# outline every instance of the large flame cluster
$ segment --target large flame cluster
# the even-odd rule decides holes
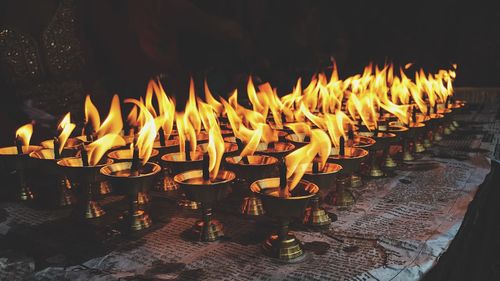
[[[217,175],[224,150],[224,143],[221,126],[231,130],[236,138],[244,145],[241,150],[241,157],[253,154],[260,143],[270,143],[278,141],[278,131],[285,129],[309,137],[310,144],[292,153],[285,161],[289,168],[287,177],[296,183],[305,170],[303,165],[310,164],[313,158],[319,155],[323,164],[332,146],[338,147],[340,137],[348,138],[347,132],[362,125],[371,130],[377,130],[384,113],[391,114],[407,125],[412,110],[427,114],[438,104],[444,104],[453,94],[452,82],[455,77],[456,64],[447,70],[440,70],[436,73],[426,73],[421,69],[415,72],[412,78],[407,74],[410,64],[397,70],[391,65],[378,66],[368,65],[361,74],[340,79],[335,63],[330,74],[317,73],[305,87],[301,78],[297,80],[291,93],[281,93],[269,83],[256,84],[249,76],[246,91],[249,103],[240,105],[238,90],[234,90],[227,99],[214,97],[206,81],[204,81],[204,100],[195,94],[194,80],[190,81],[189,96],[184,112],[176,112],[175,99],[168,95],[159,80],[150,80],[145,96],[138,99],[126,99],[124,103],[132,105],[130,112],[122,112],[119,97],[114,95],[107,117],[101,122],[100,113],[88,95],[84,103],[85,123],[81,138],[86,141],[91,164],[96,164],[109,148],[130,144],[132,149],[138,149],[141,162],[145,163],[150,158],[155,141],[161,133],[164,138],[178,140],[181,152],[197,150],[197,142],[208,137],[209,167],[211,178]],[[59,125],[58,136],[61,149],[75,127],[68,114]],[[27,145],[30,139],[24,136],[22,145]],[[24,128],[18,135],[23,137]],[[124,123],[122,115],[127,116]]]

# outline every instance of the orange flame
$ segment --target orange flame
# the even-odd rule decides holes
[[[58,137],[59,145],[60,143],[59,149],[59,153],[63,153],[62,152],[67,141],[73,130],[75,129],[76,125],[72,123],[71,124],[71,119],[70,112],[68,112],[59,124],[58,127],[61,131],[60,135]]]
[[[324,116],[328,134],[332,143],[334,147],[338,147],[340,143],[339,142],[341,136],[346,137],[346,131],[354,126],[354,122],[343,112],[338,110],[333,114],[326,114]]]
[[[210,178],[214,180],[217,176],[220,168],[220,165],[225,149],[224,141],[219,128],[217,124],[216,124],[210,128],[209,133],[209,139],[207,147],[207,151],[209,156],[209,166]]]
[[[94,166],[98,164],[104,154],[110,149],[114,147],[120,146],[124,146],[126,144],[124,139],[118,134],[111,133],[107,134],[95,141],[86,146],[86,149],[88,153],[89,165]]]
[[[327,135],[324,131],[317,129],[313,129],[311,132],[311,142],[308,144],[292,152],[285,157],[285,161],[287,169],[287,179],[291,179],[291,183],[287,187],[289,191],[292,191],[298,183],[311,163],[318,154],[320,155],[321,166],[324,166],[331,151],[331,144]]]
[[[21,140],[23,148],[25,147],[29,147],[29,144],[32,136],[33,130],[33,124],[29,123],[17,128],[15,136],[16,136],[16,140],[19,139]]]
[[[91,100],[90,95],[87,95],[85,101],[84,107],[85,123],[91,123],[94,130],[95,131],[97,131],[100,127],[100,116],[98,111],[94,104],[93,104]]]
[[[222,116],[222,114],[224,109],[223,105],[214,98],[208,86],[207,80],[205,79],[204,83],[205,97],[206,101],[213,109],[217,114],[217,116]]]
[[[157,123],[163,123],[162,117],[158,117],[155,119],[147,107],[141,102],[135,99],[127,99],[123,102],[128,103],[132,103],[139,108],[141,113],[144,114],[145,120],[144,124],[140,130],[137,137],[136,147],[139,153],[139,157],[143,165],[147,162],[151,156],[154,144],[155,139],[157,134]]]
[[[113,97],[108,115],[96,133],[97,133],[98,138],[110,133],[113,134],[120,134],[123,128],[123,123],[120,106],[120,103],[118,95],[114,95]]]

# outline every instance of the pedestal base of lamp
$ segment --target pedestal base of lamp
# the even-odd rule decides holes
[[[127,228],[132,231],[137,231],[142,230],[148,228],[152,225],[152,221],[148,213],[147,213],[143,210],[136,210],[131,216],[129,211],[125,212],[122,218],[125,223],[127,224]]]
[[[87,202],[84,208],[84,214],[83,214],[85,219],[91,219],[100,217],[104,215],[105,215],[105,211],[102,208],[98,202],[91,200]]]
[[[106,195],[110,193],[111,193],[111,188],[108,182],[106,181],[102,181],[99,186],[99,190],[98,190],[100,195]]]
[[[251,196],[243,198],[243,202],[242,202],[240,210],[241,214],[245,215],[254,216],[260,216],[264,214],[265,214],[261,200],[257,197],[252,195]]]
[[[414,161],[415,159],[413,155],[408,151],[407,150],[403,152],[402,156],[402,160],[405,161]]]
[[[443,138],[440,132],[436,132],[435,134],[434,132],[434,139],[433,137],[434,142],[438,142],[442,140]]]
[[[361,176],[354,174],[350,176],[350,187],[353,188],[358,188],[363,186],[363,182]]]
[[[207,242],[212,242],[218,240],[224,236],[223,228],[223,224],[218,221],[214,219],[210,219],[208,224],[201,220],[196,221],[195,225],[192,227],[191,232],[192,236],[198,241]]]
[[[374,164],[369,168],[368,173],[368,175],[373,178],[379,178],[385,176],[385,174],[380,168],[378,164]]]
[[[355,201],[354,197],[350,191],[345,190],[341,191],[332,191],[327,195],[325,199],[326,199],[325,202],[330,205],[340,207],[347,207],[352,205],[356,202]]]
[[[159,181],[156,187],[156,190],[163,192],[167,192],[174,191],[178,190],[178,187],[170,176],[166,175],[165,174],[164,178]]]
[[[393,169],[397,167],[397,162],[389,155],[388,154],[384,160],[384,162],[383,167],[387,169]]]
[[[415,142],[415,153],[422,153],[426,151],[426,150],[423,144],[419,141],[417,142]]]
[[[26,185],[25,186],[21,186],[19,191],[18,196],[19,200],[24,201],[29,201],[34,199],[34,195],[30,187]]]
[[[198,202],[193,201],[186,199],[180,199],[177,203],[179,204],[177,205],[185,209],[194,210],[200,209],[200,203]]]
[[[146,192],[142,191],[137,193],[137,201],[140,206],[144,206],[148,205],[151,200],[149,194]]]
[[[431,147],[432,145],[431,141],[427,138],[423,140],[423,144],[424,148],[425,148],[427,149]]]
[[[267,256],[274,258],[286,263],[295,263],[304,260],[304,252],[301,247],[299,240],[289,231],[285,237],[280,237],[279,235],[275,234],[270,235],[262,245],[262,249]]]
[[[324,209],[320,208],[308,207],[310,208],[307,208],[304,216],[303,223],[308,226],[316,228],[326,228],[331,225],[331,220],[329,216]]]
[[[452,132],[449,127],[446,127],[445,129],[444,127],[443,134],[447,136],[452,134]]]
[[[57,206],[60,207],[64,207],[73,205],[74,201],[74,197],[70,190],[69,191],[70,184],[67,178],[63,177],[59,182],[59,197],[57,201]]]

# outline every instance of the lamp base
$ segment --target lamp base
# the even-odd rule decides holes
[[[26,186],[21,186],[19,191],[18,196],[19,200],[24,201],[29,201],[34,199],[34,194],[29,186],[25,185]]]
[[[194,210],[200,209],[200,205],[202,205],[198,202],[193,201],[186,199],[180,199],[177,203],[180,207],[185,209]]]
[[[403,153],[402,158],[403,161],[414,161],[415,159],[413,155],[407,150],[406,149]]]
[[[242,202],[240,210],[241,214],[245,215],[254,216],[260,216],[264,214],[265,214],[261,200],[257,197],[253,195],[251,195],[251,196],[243,198],[243,202]]]
[[[443,134],[447,136],[452,134],[452,132],[449,127],[446,127],[445,129],[444,127]]]
[[[422,153],[426,151],[426,150],[423,144],[419,141],[417,142],[415,142],[415,153]]]
[[[324,209],[320,208],[315,209],[317,208],[309,207],[311,208],[307,208],[304,216],[303,223],[308,226],[316,228],[324,228],[328,227],[331,223],[331,220],[329,216]]]
[[[129,211],[126,211],[122,217],[123,221],[127,223],[127,227],[132,231],[137,231],[142,230],[148,228],[152,225],[152,221],[148,213],[147,213],[143,210],[136,210],[131,216]]]
[[[426,137],[423,141],[423,144],[424,148],[428,149],[428,147],[429,149],[432,145],[431,141],[427,138]]]
[[[289,231],[286,236],[280,239],[279,235],[275,234],[270,235],[262,245],[263,252],[270,257],[275,258],[283,262],[288,263],[294,263],[303,260],[305,256],[300,244],[299,240]]]
[[[71,186],[68,179],[64,176],[59,182],[59,197],[57,202],[57,206],[60,207],[64,207],[68,206],[73,205],[74,201],[74,197],[70,190]]]
[[[86,204],[84,214],[84,218],[87,219],[91,219],[100,217],[104,215],[105,213],[101,206],[98,202],[91,200],[89,200]]]
[[[191,229],[192,234],[198,241],[207,242],[212,242],[218,240],[224,236],[223,228],[223,224],[218,221],[214,219],[210,219],[208,223],[205,223],[205,221],[201,220],[196,221],[195,225]]]
[[[353,173],[350,177],[350,187],[353,188],[358,188],[363,186],[363,182],[361,176],[354,174]]]
[[[433,137],[434,142],[438,142],[442,140],[443,138],[440,132],[436,132],[435,134],[434,132],[434,139]]]
[[[379,178],[385,176],[385,174],[380,168],[378,164],[374,164],[370,166],[368,173],[369,176],[373,178]]]
[[[393,169],[397,167],[397,162],[389,155],[388,154],[384,160],[384,165],[383,163],[384,168],[389,169]]]
[[[110,185],[107,181],[104,181],[100,182],[98,191],[100,195],[106,195],[110,193],[111,193],[111,189]]]
[[[156,188],[158,191],[165,192],[175,191],[179,188],[178,187],[170,176],[166,175],[165,175],[163,179],[159,181]]]

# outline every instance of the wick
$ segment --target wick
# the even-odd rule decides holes
[[[164,147],[165,145],[166,147],[165,136],[164,132],[163,127],[160,127],[158,132],[159,136],[160,146]]]
[[[430,110],[431,110],[430,103],[428,103],[427,106],[427,114],[429,117],[431,113]]]
[[[85,130],[86,140],[90,142],[92,142],[94,139],[94,129],[91,123],[87,121],[85,124]]]
[[[209,167],[209,155],[207,154],[203,154],[202,167],[202,173],[203,179],[204,181],[208,181],[210,180]]]
[[[132,161],[130,172],[130,176],[138,176],[140,173],[139,168],[140,170],[140,165],[139,152],[138,148],[134,147]]]
[[[411,114],[413,123],[416,123],[417,122],[417,118],[416,111],[414,107],[411,107]]]
[[[287,180],[286,176],[287,172],[287,168],[285,160],[283,160],[282,163],[280,171],[280,181],[279,188],[280,186],[280,191],[279,193],[280,197],[286,197],[287,191]]]
[[[348,140],[353,140],[354,142],[354,132],[352,128],[353,127],[351,127],[348,132]]]
[[[82,161],[82,165],[86,167],[89,166],[88,154],[84,144],[82,144],[80,148],[80,152]]]
[[[275,150],[275,146],[276,148],[275,143],[276,142],[270,142],[268,145],[267,149],[270,150]]]
[[[448,107],[450,100],[450,96],[447,96],[445,102],[445,108],[449,108]]]
[[[60,157],[60,151],[59,153],[60,148],[60,144],[59,139],[58,137],[54,137],[53,141],[54,147],[54,157],[55,159],[59,159]]]
[[[190,150],[190,142],[189,140],[185,140],[185,160],[187,161],[191,161]]]
[[[304,142],[310,142],[310,136],[309,135],[305,135],[303,141]]]
[[[433,112],[436,113],[437,113],[437,102],[436,100],[433,108]]]
[[[237,145],[240,152],[241,153],[243,151],[244,147],[243,142],[238,138],[236,138]],[[249,164],[249,161],[247,156],[243,156],[241,160],[242,160],[244,164]]]
[[[339,149],[339,156],[345,156],[345,140],[343,136],[340,136],[339,145],[340,146]]]
[[[319,162],[315,161],[313,161],[312,166],[312,170],[313,174],[318,174],[319,172]]]
[[[23,144],[21,139],[20,138],[16,138],[15,142],[17,150],[17,154],[20,155],[24,154],[23,153]]]
[[[139,150],[137,147],[137,137],[134,137],[133,144],[132,143],[133,149],[133,153],[131,166],[130,171],[130,176],[137,176],[141,173],[139,171],[140,167]]]

